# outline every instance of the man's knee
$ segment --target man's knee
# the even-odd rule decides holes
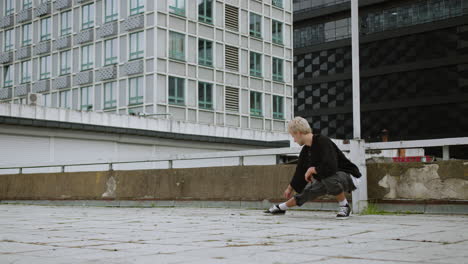
[[[327,191],[328,194],[333,195],[338,195],[344,192],[344,188],[342,183],[336,179],[325,179],[323,182],[326,187]]]

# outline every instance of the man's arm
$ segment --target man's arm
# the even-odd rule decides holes
[[[300,154],[298,161],[295,172],[290,182],[289,187],[290,185],[292,189],[298,193],[302,192],[302,191],[307,183],[304,178],[305,173],[307,168],[304,168],[305,151],[303,147]]]
[[[336,173],[338,169],[337,154],[335,148],[331,139],[327,138],[322,138],[319,144],[319,149],[321,157],[320,163],[315,167],[316,175],[313,175],[318,179],[322,179],[330,176]]]

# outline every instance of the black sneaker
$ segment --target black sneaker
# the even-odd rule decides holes
[[[340,206],[339,209],[338,214],[336,216],[337,219],[344,219],[348,218],[351,212],[351,208],[350,208],[349,204],[344,205],[346,206]]]
[[[281,210],[278,205],[274,205],[269,209],[264,212],[265,213],[266,213],[274,215],[280,215],[285,214],[286,211],[285,210]]]

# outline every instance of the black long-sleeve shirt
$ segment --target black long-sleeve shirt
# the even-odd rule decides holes
[[[322,135],[314,134],[311,147],[304,145],[300,153],[298,162],[295,173],[291,180],[290,184],[296,192],[301,193],[307,183],[304,176],[309,167],[315,167],[317,174],[313,175],[316,180],[320,180],[333,175],[338,171],[347,172],[357,178],[361,177],[358,167],[349,160],[330,138]]]

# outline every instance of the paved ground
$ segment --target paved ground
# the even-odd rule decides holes
[[[295,211],[283,216],[266,216],[256,210],[203,209],[185,208],[111,208],[89,207],[60,207],[9,205],[0,205],[0,263],[30,264],[53,263],[210,263],[365,263],[468,263],[468,216],[406,215],[374,216],[354,216],[347,220],[335,220],[334,215],[329,212]]]

